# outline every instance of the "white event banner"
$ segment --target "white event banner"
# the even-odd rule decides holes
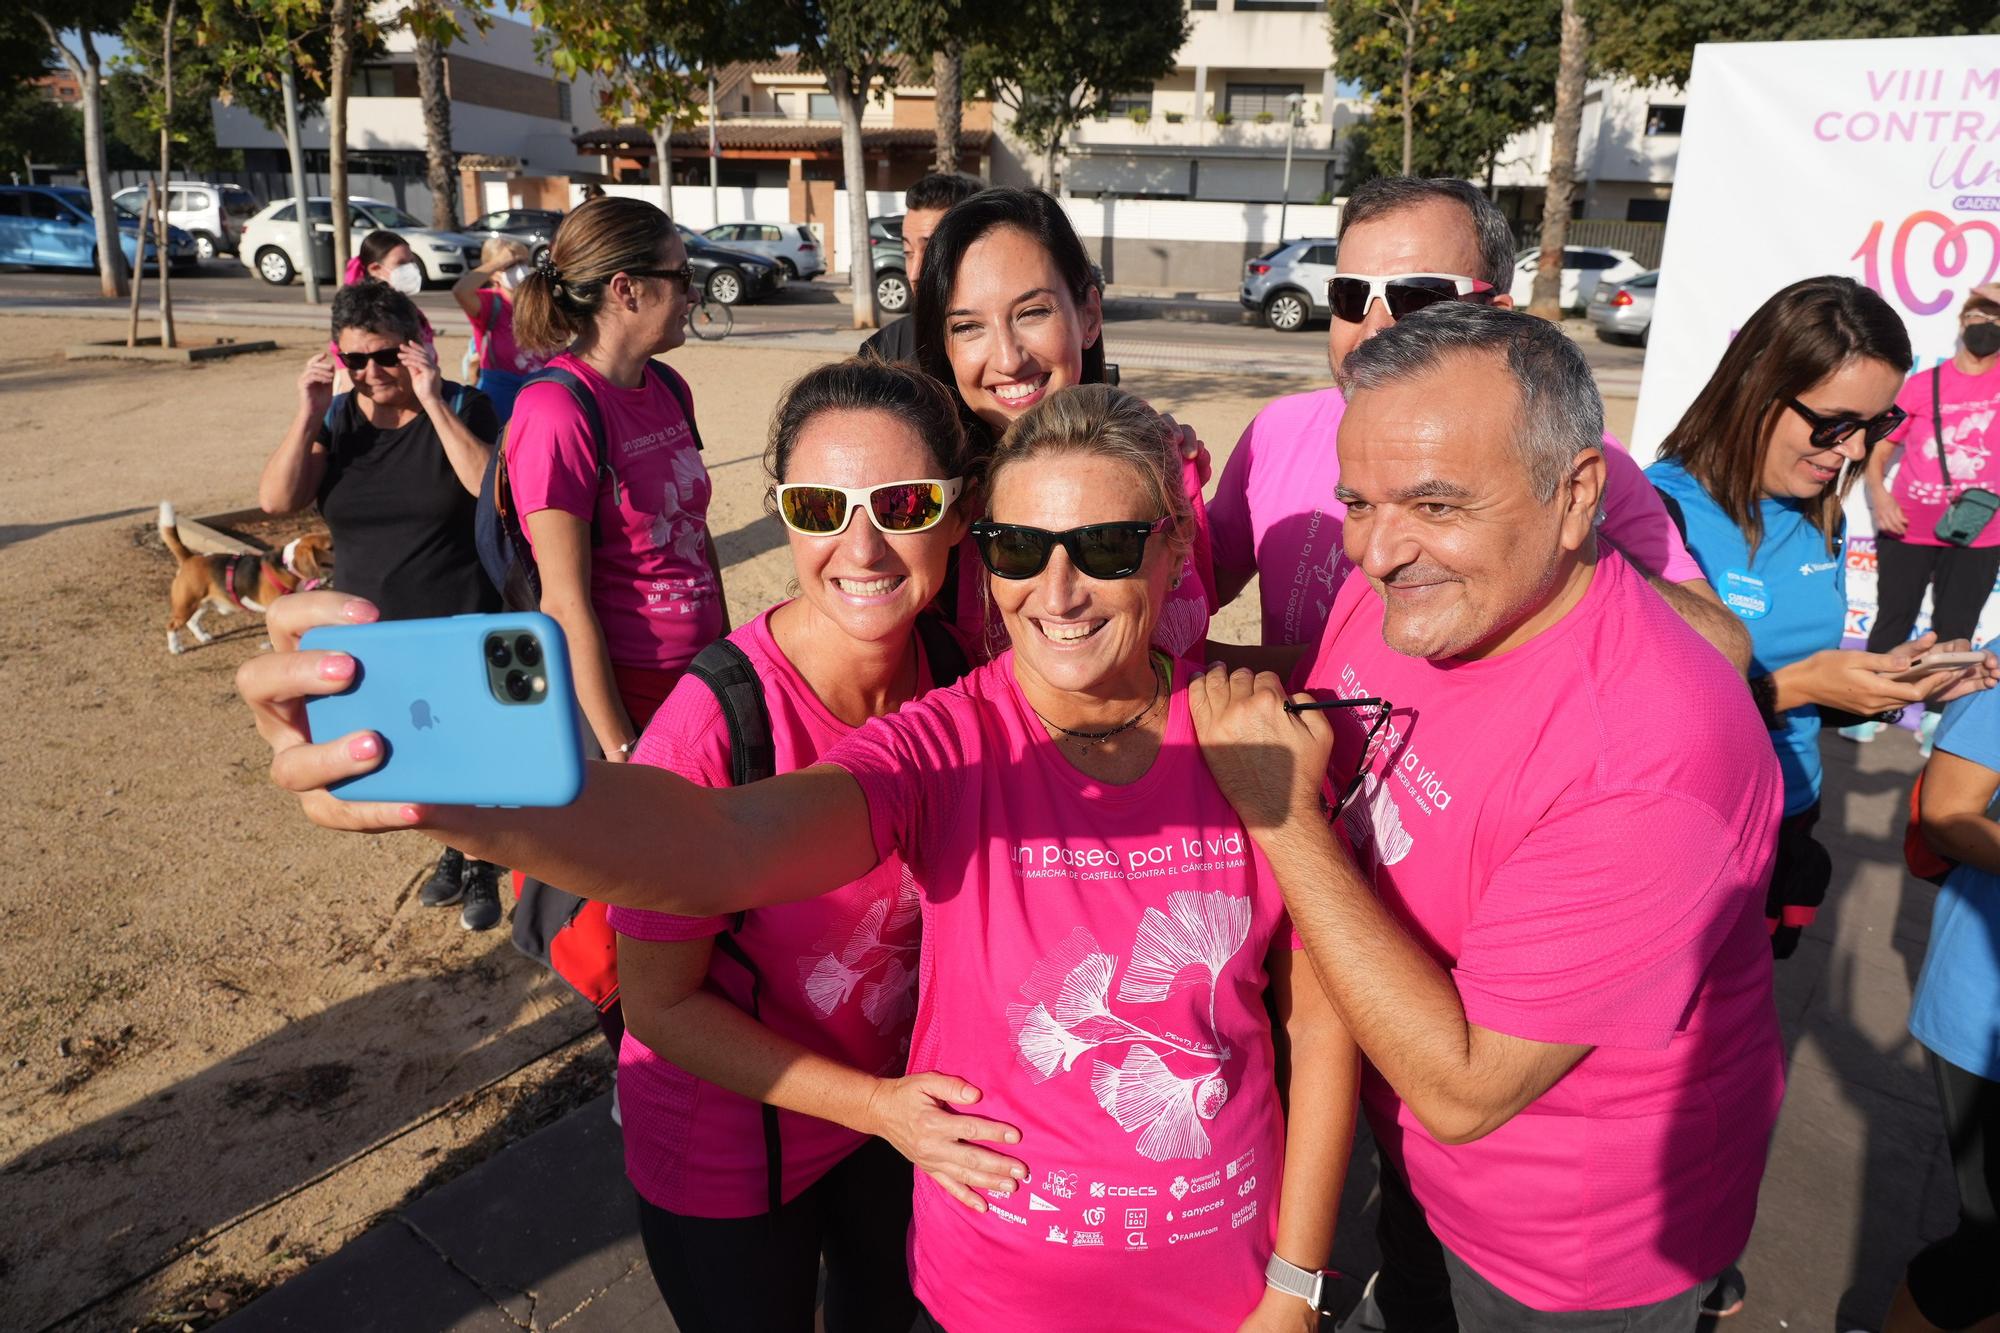
[[[1920,371],[1954,354],[1958,311],[1970,289],[2000,275],[2000,36],[1704,45],[1696,47],[1654,315],[1634,428],[1633,454],[1644,464],[1710,377],[1729,341],[1767,297],[1796,280],[1823,274],[1849,275],[1883,295],[1904,319]],[[1864,638],[1875,613],[1874,530],[1857,485],[1848,507],[1849,637]],[[2000,597],[1994,597],[1979,620],[1981,641],[2000,631]]]

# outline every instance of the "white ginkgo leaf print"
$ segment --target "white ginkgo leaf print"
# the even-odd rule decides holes
[[[1096,1048],[1097,1043],[1078,1037],[1054,1018],[1044,1004],[1029,1006],[1010,1004],[1007,1009],[1010,1026],[1014,1028],[1017,1055],[1037,1084],[1073,1067],[1078,1056]]]
[[[915,918],[904,912],[899,889],[898,895],[875,898],[859,911],[841,917],[819,937],[813,952],[797,961],[799,984],[813,1010],[827,1018],[857,993],[857,988],[880,969],[899,967],[905,976],[912,976],[909,959],[916,953]],[[880,1031],[888,1031],[876,1020]]]
[[[1019,989],[1032,1004],[1018,1002],[1007,1006],[1008,1021],[1016,1036],[1017,1053],[1039,1082],[1072,1067],[1076,1058],[1124,1027],[1109,1011],[1109,990],[1117,959],[1101,951],[1092,933],[1078,926],[1055,951],[1037,963]]]
[[[878,1032],[885,1035],[907,1024],[914,1014],[916,973],[899,959],[892,959],[882,970],[880,978],[863,984],[860,990],[860,1005],[862,1012],[875,1026]]]
[[[1145,911],[1135,936],[1130,963],[1119,987],[1118,998],[1123,1002],[1158,1003],[1178,990],[1207,983],[1212,987],[1226,965],[1248,937],[1252,916],[1250,899],[1219,892],[1180,891],[1167,896],[1168,914],[1151,907]]]
[[[1134,1046],[1121,1068],[1099,1059],[1093,1063],[1092,1090],[1100,1104],[1125,1132],[1145,1128],[1135,1146],[1141,1155],[1155,1161],[1207,1157],[1213,1144],[1201,1122],[1218,1114],[1228,1095],[1226,1081],[1216,1072],[1185,1078],[1175,1074],[1150,1046]]]

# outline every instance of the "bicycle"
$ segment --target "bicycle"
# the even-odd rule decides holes
[[[729,306],[711,302],[707,298],[705,288],[697,287],[690,295],[685,324],[689,332],[699,340],[716,341],[727,337],[733,327],[733,312]]]

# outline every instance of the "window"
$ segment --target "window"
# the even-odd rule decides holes
[[[350,85],[350,97],[389,97],[395,95],[393,67],[386,65],[374,65],[360,67],[353,74]]]
[[[295,205],[288,202],[277,209],[271,214],[268,220],[272,222],[290,222],[295,220]]]
[[[1216,0],[1191,0],[1190,9],[1197,12],[1206,11],[1212,12],[1217,9]]]
[[[798,112],[798,94],[786,92],[773,94],[773,101],[779,115],[786,117],[794,117]]]
[[[557,100],[557,119],[564,121],[571,121],[573,112],[572,93],[572,84],[565,80],[557,80],[556,84]]]
[[[24,214],[29,218],[44,221],[56,221],[68,219],[71,215],[58,200],[51,196],[37,193],[30,193],[23,196]]]
[[[756,229],[758,234],[756,238],[762,241],[775,243],[783,241],[782,234],[779,228],[773,225],[761,225]]]
[[[1304,96],[1303,84],[1254,84],[1228,83],[1224,106],[1228,114],[1235,120],[1250,120],[1263,113],[1281,120],[1287,113],[1286,97],[1293,95]]]
[[[832,93],[810,93],[808,119],[836,119],[838,114]]]
[[[116,192],[112,197],[115,205],[136,213],[143,201],[144,191],[136,188]]]
[[[0,217],[16,217],[23,216],[25,207],[24,196],[18,193],[8,192],[0,192]]]
[[[749,94],[745,93],[740,96],[740,112],[747,115],[751,109],[751,99]]]
[[[231,216],[245,218],[254,215],[258,207],[254,197],[247,191],[238,186],[224,185],[223,190],[225,211]]]
[[[1649,105],[1645,130],[1646,137],[1665,136],[1677,136],[1682,133],[1685,107],[1672,105]]]
[[[1314,245],[1296,261],[1301,264],[1318,265],[1332,267],[1336,262],[1336,247],[1331,245]]]
[[[1564,267],[1586,272],[1608,270],[1619,262],[1616,256],[1602,250],[1571,248],[1565,250]]]
[[[1105,106],[1109,117],[1125,117],[1135,110],[1143,110],[1150,113],[1152,101],[1151,91],[1143,93],[1118,95],[1107,99]]]

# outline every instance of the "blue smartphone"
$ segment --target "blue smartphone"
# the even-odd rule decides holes
[[[317,739],[374,730],[385,742],[385,758],[376,771],[335,784],[331,789],[343,800],[494,806],[562,806],[574,801],[582,788],[584,755],[565,639],[557,623],[540,613],[522,612],[317,627],[301,636],[301,649],[345,651],[358,663],[355,683],[342,694],[311,698],[306,706],[309,733]]]

